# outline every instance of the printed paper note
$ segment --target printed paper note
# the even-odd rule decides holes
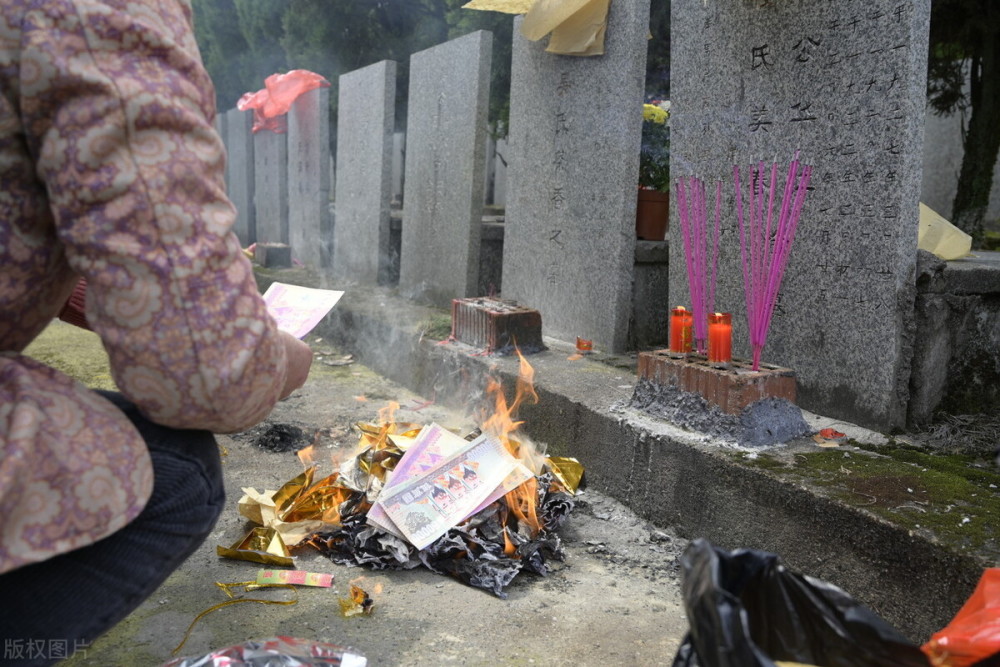
[[[343,296],[343,291],[317,289],[276,282],[262,295],[269,311],[276,320],[278,328],[289,333],[298,338],[304,337],[322,320]]]

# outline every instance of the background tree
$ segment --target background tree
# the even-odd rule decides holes
[[[654,0],[651,4],[650,29],[651,38],[649,42],[647,54],[647,71],[645,91],[648,99],[669,99],[670,79],[670,3]]]
[[[963,124],[963,159],[952,214],[953,223],[973,237],[973,248],[982,247],[985,237],[985,220],[1000,143],[1000,4],[995,0],[934,0],[932,5],[928,81],[928,101],[938,116],[968,111],[968,124]]]

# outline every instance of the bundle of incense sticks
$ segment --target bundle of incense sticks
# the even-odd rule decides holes
[[[676,185],[679,218],[681,225],[692,309],[695,348],[699,354],[707,354],[707,314],[714,311],[714,304],[718,262],[722,182],[717,182],[714,227],[711,259],[708,254],[708,222],[705,185],[698,177],[682,177],[677,180]],[[687,195],[690,190],[690,203]]]
[[[778,163],[772,163],[770,177],[769,192],[765,193],[765,166],[763,160],[750,167],[751,179],[749,186],[749,225],[745,221],[739,165],[733,167],[737,212],[750,344],[752,351],[752,370],[759,370],[760,358],[766,340],[779,290],[786,266],[811,175],[812,167],[804,164],[799,172],[799,151],[796,151],[788,169],[778,219],[774,222],[773,215]]]

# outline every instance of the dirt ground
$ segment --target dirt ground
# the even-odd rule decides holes
[[[615,500],[586,490],[560,532],[567,556],[546,578],[521,573],[508,588],[506,600],[421,568],[408,571],[375,571],[336,565],[314,550],[299,551],[295,568],[334,574],[334,587],[260,590],[245,596],[277,600],[298,599],[295,605],[239,603],[213,611],[197,622],[179,655],[194,656],[254,638],[287,635],[353,647],[373,665],[540,665],[669,664],[687,628],[680,597],[678,557],[686,544],[669,530],[647,524]],[[272,438],[267,449],[259,430],[237,437],[221,437],[229,505],[209,540],[132,615],[64,665],[158,665],[168,660],[198,614],[227,599],[215,584],[253,580],[260,565],[218,558],[215,546],[236,543],[251,525],[238,514],[236,505],[244,487],[275,489],[302,471],[302,465],[291,451],[281,452],[298,426],[310,439],[319,432],[317,461],[324,472],[323,460],[352,450],[357,442],[356,421],[376,421],[378,410],[393,400],[401,405],[396,419],[468,429],[474,425],[468,416],[432,404],[375,374],[319,340],[310,341],[317,354],[308,384],[276,407],[267,423],[281,426],[282,437]],[[94,336],[55,323],[29,351],[60,367],[61,358],[95,357],[83,370],[106,382]],[[342,617],[337,599],[347,594],[351,582],[357,583],[375,599],[371,616]],[[66,369],[81,374],[80,367]]]

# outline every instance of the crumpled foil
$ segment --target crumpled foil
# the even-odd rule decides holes
[[[282,636],[261,640],[252,640],[236,645],[213,651],[201,656],[175,658],[160,667],[355,667],[366,667],[367,659],[354,649],[312,640]]]

